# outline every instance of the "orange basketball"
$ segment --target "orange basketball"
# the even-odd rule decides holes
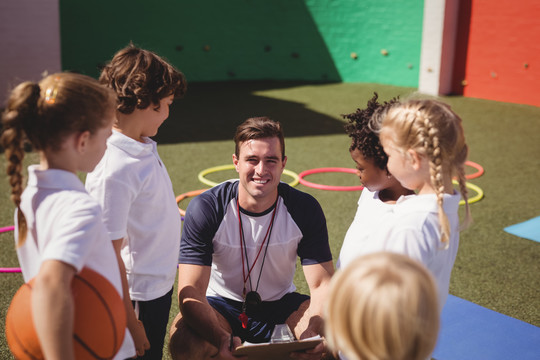
[[[75,308],[73,341],[76,359],[112,359],[122,345],[126,327],[126,316],[123,302],[119,294],[111,283],[101,275],[85,267],[80,273],[76,274],[72,282],[72,290]],[[33,279],[21,287],[14,296],[6,315],[6,337],[10,349],[16,359],[44,359],[41,350],[33,324],[30,298],[34,281]]]

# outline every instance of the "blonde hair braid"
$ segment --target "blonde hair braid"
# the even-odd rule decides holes
[[[438,207],[438,215],[441,228],[441,242],[445,244],[445,248],[447,248],[449,244],[450,232],[450,226],[447,214],[445,212],[443,206],[444,200],[443,161],[439,138],[439,131],[430,120],[428,116],[425,116],[418,110],[417,115],[418,120],[423,119],[422,123],[424,127],[424,146],[429,162],[431,182],[436,194]]]
[[[460,191],[462,197],[465,202],[465,208],[466,214],[464,219],[460,226],[460,230],[464,230],[471,224],[472,220],[468,198],[468,190],[466,186],[466,182],[465,167],[464,163],[460,163],[455,166],[457,170],[457,175]]]

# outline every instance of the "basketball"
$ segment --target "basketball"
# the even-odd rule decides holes
[[[74,301],[74,327],[73,340],[76,359],[112,359],[122,345],[126,327],[126,316],[123,301],[117,291],[111,283],[101,275],[91,269],[85,268],[79,273],[75,275],[71,284]],[[6,336],[9,347],[16,359],[44,359],[33,323],[31,304],[31,296],[34,278],[21,286],[14,296],[9,307],[6,317]]]

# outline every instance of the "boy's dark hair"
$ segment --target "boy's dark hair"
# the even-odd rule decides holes
[[[111,61],[103,68],[99,81],[111,88],[116,92],[118,99],[117,110],[125,114],[130,114],[136,109],[146,109],[149,105],[159,106],[160,100],[173,94],[175,98],[182,98],[186,91],[187,83],[183,74],[162,58],[153,52],[139,48],[131,44],[117,52]]]
[[[382,169],[386,169],[388,158],[384,151],[379,139],[378,134],[374,131],[370,125],[373,121],[375,117],[380,117],[382,113],[387,111],[390,107],[398,102],[398,98],[394,98],[381,104],[377,100],[379,95],[374,91],[374,96],[369,100],[365,109],[357,109],[356,112],[341,116],[349,121],[345,126],[345,130],[352,141],[348,151],[358,149],[366,159],[372,159],[375,165]]]
[[[285,157],[285,149],[284,134],[280,123],[267,117],[254,117],[248,119],[238,126],[234,137],[235,145],[235,155],[239,158],[240,147],[240,143],[250,140],[277,137],[280,141],[282,156],[282,161]]]

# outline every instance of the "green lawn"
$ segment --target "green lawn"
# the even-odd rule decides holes
[[[470,150],[469,159],[483,166],[486,174],[470,181],[484,190],[485,198],[471,205],[474,224],[462,233],[460,247],[450,286],[450,294],[540,327],[540,244],[508,234],[502,228],[540,215],[540,185],[540,108],[536,107],[460,97],[445,97],[445,101],[462,117]],[[248,117],[266,115],[283,122],[286,136],[287,169],[299,173],[304,170],[321,167],[354,167],[348,152],[349,141],[343,130],[343,121],[340,116],[366,104],[376,90],[383,101],[399,94],[403,99],[416,89],[372,84],[313,84],[282,82],[245,82],[241,83],[210,83],[190,84],[186,98],[176,103],[157,137],[160,154],[167,167],[177,194],[206,187],[198,181],[197,174],[206,168],[230,163],[234,147],[232,137],[236,126]],[[337,192],[317,190],[298,185],[298,189],[308,192],[317,198],[325,211],[333,254],[337,257],[342,241],[355,212],[359,192]],[[0,274],[0,317],[2,329],[0,336],[0,358],[10,358],[3,331],[6,311],[12,296],[22,282],[21,274]],[[18,267],[11,233],[0,234],[0,267]],[[9,200],[8,182],[0,180],[0,226],[13,225],[13,207]],[[358,181],[353,174],[311,174],[308,181],[336,185],[357,185]],[[207,175],[210,180],[220,181],[236,176],[232,170]],[[308,291],[300,270],[295,281],[300,291]],[[179,308],[174,301],[171,319]],[[185,209],[189,199],[179,204]],[[287,182],[291,179],[284,175],[283,180]]]

